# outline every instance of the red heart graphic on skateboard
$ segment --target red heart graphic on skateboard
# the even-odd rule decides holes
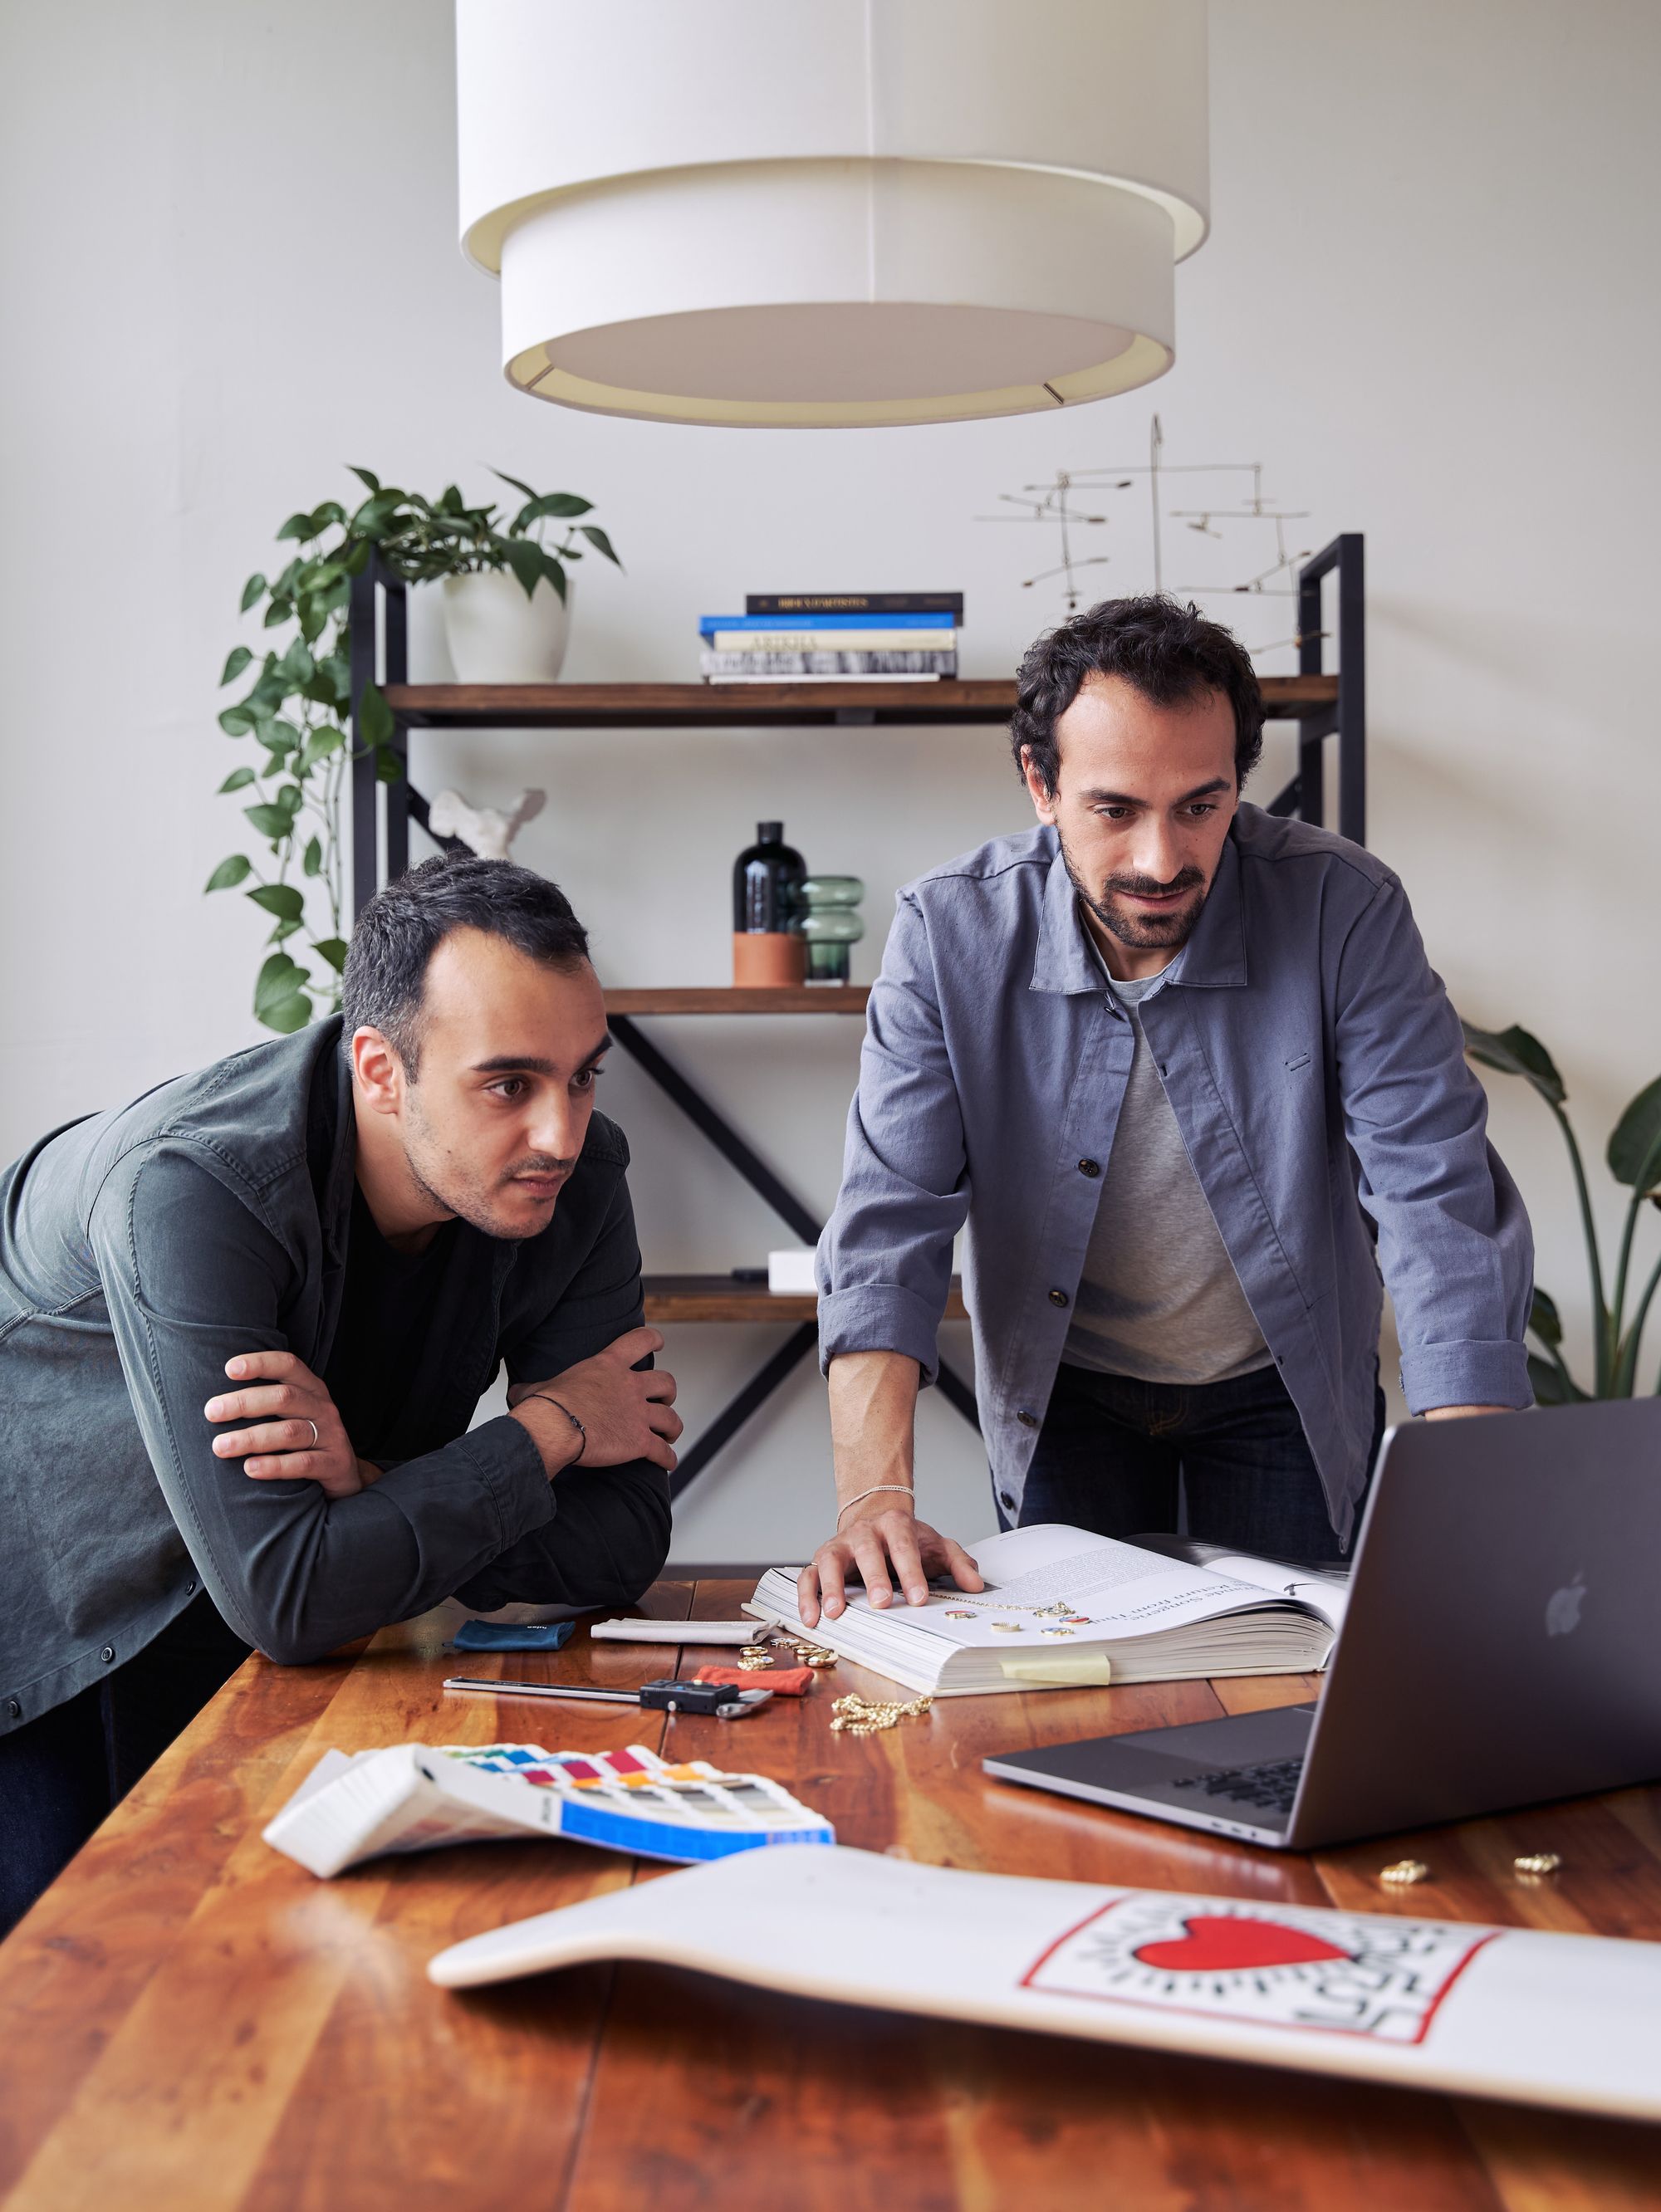
[[[1155,1970],[1202,1973],[1259,1969],[1347,1960],[1352,1954],[1316,1935],[1295,1928],[1240,1916],[1194,1915],[1183,1921],[1185,1933],[1180,1937],[1149,1942],[1138,1948],[1133,1954],[1139,1962]]]

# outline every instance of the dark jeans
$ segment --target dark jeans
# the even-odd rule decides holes
[[[1298,1413],[1274,1364],[1227,1381],[1197,1386],[1158,1384],[1063,1364],[1059,1370],[1029,1473],[1020,1511],[1022,1523],[1059,1522],[1122,1540],[1142,1533],[1177,1534],[1268,1556],[1311,1563],[1343,1559]],[[1378,1390],[1372,1455],[1375,1462],[1384,1426],[1384,1395]]]
[[[10,1929],[103,1820],[249,1654],[249,1647],[234,1636],[204,1591],[146,1647],[108,1678],[0,1739],[0,1936]]]

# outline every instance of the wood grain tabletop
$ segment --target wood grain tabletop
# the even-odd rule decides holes
[[[423,1971],[435,1952],[464,1936],[661,1871],[572,1843],[489,1844],[382,1861],[322,1883],[265,1844],[259,1831],[326,1748],[514,1739],[595,1749],[629,1741],[768,1771],[833,1820],[843,1843],[958,1867],[1661,1940],[1661,1790],[1625,1792],[1310,1856],[1273,1853],[994,1784],[979,1769],[986,1752],[1301,1699],[1313,1686],[1299,1676],[949,1700],[888,1733],[859,1740],[828,1731],[832,1696],[891,1686],[846,1664],[744,1723],[442,1694],[455,1616],[442,1608],[318,1666],[285,1669],[252,1659],[158,1764],[0,1949],[0,2201],[12,2212],[407,2212],[440,2203],[463,2212],[661,2212],[770,2204],[824,2212],[1571,2212],[1661,2206],[1661,2130],[782,1998],[666,1969],[602,1966],[462,1995],[433,1989]],[[581,1629],[562,1655],[471,1655],[469,1673],[633,1686],[668,1670],[673,1648],[593,1644]],[[642,1608],[663,1618],[732,1617],[749,1585],[661,1583]],[[1410,1851],[1433,1877],[1403,1897],[1379,1887],[1380,1866]],[[1519,1851],[1558,1850],[1561,1873],[1527,1884],[1512,1869]],[[684,1666],[722,1660],[689,1626]]]

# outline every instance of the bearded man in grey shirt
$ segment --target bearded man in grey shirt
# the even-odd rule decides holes
[[[871,1006],[837,1206],[818,1248],[821,1350],[829,1376],[840,1518],[799,1582],[804,1621],[841,1612],[852,1578],[877,1602],[924,1601],[930,1574],[981,1586],[966,1553],[913,1516],[913,1419],[918,1387],[933,1380],[955,1234],[965,1227],[964,1290],[975,1327],[977,1394],[1001,1520],[1067,1522],[1116,1537],[1177,1528],[1226,1544],[1301,1559],[1341,1557],[1351,1542],[1384,1421],[1377,1371],[1383,1273],[1394,1297],[1409,1409],[1435,1418],[1524,1407],[1532,1243],[1518,1191],[1486,1140],[1486,1101],[1396,876],[1371,854],[1328,832],[1262,812],[1240,798],[1262,745],[1262,699],[1249,658],[1228,632],[1166,598],[1107,601],[1037,641],[1021,666],[1012,744],[1041,827],[962,855],[904,889]]]

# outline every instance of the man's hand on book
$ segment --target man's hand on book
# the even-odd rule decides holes
[[[243,1421],[255,1424],[215,1436],[213,1451],[221,1458],[245,1457],[244,1473],[254,1480],[313,1480],[333,1499],[354,1495],[379,1479],[381,1469],[357,1457],[331,1396],[322,1381],[290,1352],[265,1351],[240,1356],[227,1363],[227,1376],[246,1386],[210,1399],[204,1411],[209,1422]]]
[[[891,1602],[897,1584],[910,1604],[921,1606],[928,1601],[929,1577],[948,1573],[963,1590],[979,1591],[984,1584],[971,1559],[960,1545],[918,1520],[903,1505],[851,1516],[838,1534],[822,1546],[798,1577],[798,1606],[804,1627],[812,1628],[821,1615],[833,1620],[846,1609],[848,1582],[862,1582],[872,1605],[884,1607]]]

